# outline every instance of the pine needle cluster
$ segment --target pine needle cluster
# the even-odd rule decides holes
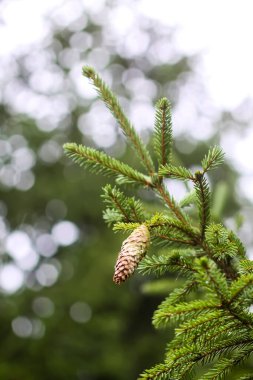
[[[201,162],[202,169],[194,172],[187,168],[174,165],[172,161],[172,136],[171,105],[165,97],[156,103],[153,141],[154,159],[123,111],[116,97],[92,67],[84,67],[83,74],[90,79],[101,98],[115,118],[143,167],[142,172],[99,150],[69,142],[63,146],[66,154],[81,166],[85,166],[95,173],[115,176],[116,186],[108,185],[104,187],[102,197],[106,206],[103,216],[105,220],[115,231],[122,230],[131,235],[123,242],[115,268],[114,281],[119,284],[131,276],[138,265],[140,273],[161,276],[173,273],[180,274],[183,279],[183,285],[174,289],[164,300],[155,312],[153,318],[153,325],[159,329],[174,327],[174,337],[167,345],[164,362],[140,374],[139,379],[168,380],[198,379],[203,380],[230,379],[230,374],[234,367],[242,363],[251,355],[253,348],[253,318],[250,309],[253,293],[253,264],[247,257],[243,244],[235,234],[220,223],[216,223],[212,220],[211,209],[211,192],[206,174],[222,164],[224,155],[218,146],[211,147]],[[163,203],[164,210],[154,215],[149,214],[140,200],[126,195],[121,188],[122,184],[130,186],[136,185],[151,189]],[[192,183],[193,190],[178,204],[165,186],[164,178],[171,178]],[[198,217],[194,219],[184,210],[189,204],[196,208]],[[155,256],[146,254],[151,241],[153,247],[157,247]],[[240,379],[253,379],[252,375],[245,373]],[[201,366],[200,376],[195,370]]]

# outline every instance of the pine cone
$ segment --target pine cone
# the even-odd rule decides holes
[[[150,234],[147,226],[143,224],[135,229],[130,235],[122,244],[121,250],[118,256],[117,262],[116,262],[114,275],[113,280],[116,284],[120,284],[126,280],[134,271],[146,253],[149,245],[150,238]]]

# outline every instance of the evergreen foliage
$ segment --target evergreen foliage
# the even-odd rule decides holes
[[[127,137],[134,150],[138,155],[143,165],[148,171],[150,173],[154,173],[154,166],[149,153],[147,149],[128,119],[124,113],[117,99],[112,92],[103,81],[100,77],[94,70],[92,67],[83,67],[83,75],[91,80],[92,83],[96,89],[100,97],[104,102],[111,112],[117,121],[122,130]]]
[[[132,183],[134,182],[139,184],[141,183],[146,185],[151,186],[151,182],[150,182],[148,177],[141,173],[135,170],[129,166],[111,157],[104,153],[91,148],[75,144],[76,143],[68,143],[63,146],[68,156],[72,158],[74,162],[78,163],[80,166],[84,166],[89,167],[91,171],[97,173],[101,173],[109,175],[116,175],[117,177],[124,178],[126,183]]]
[[[104,194],[102,194],[102,199],[103,197],[104,203],[108,206],[104,212],[103,216],[105,221],[110,225],[115,223],[116,221],[121,222],[129,223],[133,222],[140,223],[145,220],[145,212],[142,203],[138,200],[133,197],[129,197],[125,196],[123,192],[119,189],[108,184],[103,188]]]
[[[224,157],[224,154],[219,146],[215,146],[210,149],[209,150],[207,154],[203,159],[201,162],[204,173],[215,168],[220,165],[223,161]]]
[[[179,166],[175,166],[167,164],[166,166],[162,166],[160,170],[159,169],[159,173],[161,176],[165,176],[171,178],[185,180],[194,180],[194,175],[186,168]]]
[[[165,98],[163,98],[157,102],[156,106],[156,110],[154,132],[154,148],[157,158],[159,166],[164,165],[171,161],[172,136],[172,132],[171,113],[170,111],[171,107],[169,101]]]
[[[137,184],[153,191],[163,203],[164,211],[150,216],[139,200],[127,196],[120,188],[109,185],[104,187],[103,198],[106,204],[104,219],[114,230],[133,231],[129,238],[122,244],[124,267],[120,267],[123,277],[125,269],[128,277],[133,270],[128,261],[129,254],[136,268],[140,261],[139,271],[147,275],[154,274],[158,276],[178,274],[183,277],[184,283],[179,289],[175,278],[175,288],[165,299],[154,313],[153,323],[156,328],[167,328],[175,325],[175,336],[168,344],[164,361],[141,374],[139,379],[174,380],[195,378],[195,367],[201,365],[203,370],[198,380],[228,379],[232,368],[244,362],[253,351],[253,318],[249,309],[253,293],[253,265],[247,258],[243,245],[237,236],[220,223],[216,223],[212,220],[211,209],[211,192],[205,174],[222,163],[224,154],[218,146],[212,147],[201,162],[203,170],[193,173],[187,168],[171,164],[172,133],[170,107],[168,100],[164,98],[157,102],[154,132],[154,150],[158,164],[158,169],[155,173],[155,165],[148,150],[123,112],[116,98],[95,71],[89,67],[84,67],[83,72],[86,77],[90,78],[100,96],[112,113],[132,145],[148,174],[142,173],[96,149],[70,143],[64,145],[65,152],[81,166],[86,166],[95,172],[116,176],[117,183]],[[194,189],[179,204],[174,200],[163,181],[166,177],[192,182]],[[157,253],[146,256],[147,236],[139,233],[143,229],[148,229],[153,247],[157,247]],[[186,214],[182,208],[191,204],[195,205],[198,212],[197,220],[192,214]],[[251,379],[251,375],[246,373],[240,379]],[[197,299],[192,299],[193,292],[197,295]],[[140,248],[145,240],[145,249]],[[163,247],[163,253],[159,252],[159,247]],[[134,256],[138,250],[138,257]]]

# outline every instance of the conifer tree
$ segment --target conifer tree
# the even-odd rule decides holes
[[[115,267],[113,279],[116,284],[120,284],[131,276],[137,267],[142,274],[153,274],[160,276],[172,272],[180,273],[184,281],[180,288],[175,281],[175,288],[164,300],[154,313],[153,320],[154,327],[161,329],[174,326],[174,338],[168,343],[164,361],[141,374],[139,379],[170,380],[192,379],[207,380],[230,379],[230,374],[233,368],[242,363],[251,355],[253,348],[253,319],[249,309],[252,302],[253,288],[253,264],[247,257],[243,244],[237,236],[223,225],[212,220],[211,209],[211,192],[206,174],[223,163],[224,154],[218,146],[211,147],[201,162],[202,169],[194,172],[183,166],[176,166],[172,160],[172,138],[171,105],[165,97],[156,103],[153,143],[154,151],[154,159],[122,109],[116,97],[92,67],[84,67],[83,75],[89,78],[101,98],[117,121],[142,165],[142,172],[99,150],[74,143],[65,143],[64,148],[66,154],[81,166],[85,166],[95,173],[114,176],[116,180],[115,186],[108,185],[103,188],[103,199],[106,205],[104,219],[116,231],[122,230],[130,234],[123,243]],[[151,215],[140,200],[126,195],[121,188],[123,184],[129,186],[137,185],[152,190],[162,202],[164,210]],[[180,203],[176,202],[164,184],[165,177],[193,183],[193,189]],[[192,205],[197,211],[197,220],[184,210],[185,205]],[[155,254],[148,254],[149,246],[156,247]],[[253,375],[246,373],[240,379],[253,379]],[[201,374],[196,377],[195,370],[202,366]]]

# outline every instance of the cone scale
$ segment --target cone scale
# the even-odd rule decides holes
[[[115,265],[115,270],[113,280],[116,284],[120,284],[130,277],[146,253],[149,245],[150,239],[150,234],[147,226],[143,224],[135,229],[123,243]]]

